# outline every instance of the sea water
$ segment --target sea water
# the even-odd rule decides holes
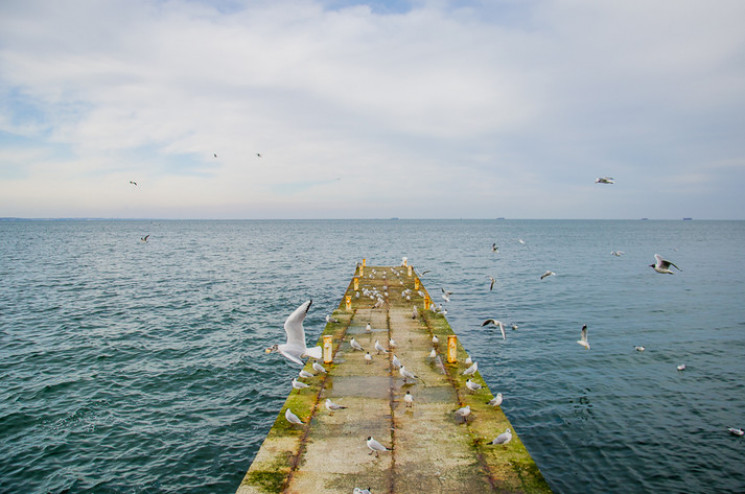
[[[493,392],[504,394],[503,408],[554,492],[745,492],[745,439],[729,435],[727,427],[745,427],[745,262],[745,221],[366,220],[292,221],[73,221],[0,221],[0,492],[55,493],[234,492],[281,408],[298,369],[263,349],[285,338],[281,327],[287,315],[305,300],[314,300],[305,323],[308,341],[315,343],[363,257],[371,265],[398,265],[405,255],[421,274],[426,289],[448,309],[448,319]],[[655,273],[649,266],[657,252],[681,267],[673,276]],[[507,338],[480,323],[492,317],[506,322]],[[589,351],[577,344],[582,324],[588,324]],[[441,288],[454,292],[449,303],[440,298]],[[549,269],[557,275],[539,279]],[[491,291],[489,275],[497,279]]]

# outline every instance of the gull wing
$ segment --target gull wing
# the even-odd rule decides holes
[[[287,335],[287,346],[300,348],[304,351],[306,346],[303,321],[312,303],[311,299],[298,307],[286,320],[284,324],[284,328]]]
[[[505,332],[504,327],[501,321],[497,321],[497,322],[503,338],[503,340],[506,340],[506,336]]]
[[[585,325],[584,324],[581,330],[581,341],[586,342],[587,342],[587,326]]]

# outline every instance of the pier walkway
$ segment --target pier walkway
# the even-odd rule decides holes
[[[550,492],[550,488],[499,406],[486,404],[493,396],[478,372],[469,378],[483,387],[473,392],[466,387],[466,354],[443,315],[424,308],[430,297],[410,267],[365,266],[361,264],[334,314],[337,321],[328,323],[318,344],[323,346],[324,336],[331,336],[333,363],[325,364],[328,374],[313,371],[310,359],[303,369],[317,375],[303,380],[309,387],[291,392],[238,489],[236,494],[283,493],[352,493],[354,488],[370,489],[372,493],[425,493]],[[394,354],[417,378],[404,380],[392,362]],[[365,442],[370,436],[392,450],[373,455]],[[491,441],[508,428],[512,430],[511,442],[492,446]],[[284,416],[288,407],[305,423],[300,425],[290,424]],[[374,347],[376,340],[387,349],[391,338],[396,342],[390,353],[377,353]],[[324,406],[327,398],[347,408],[331,412]],[[465,421],[454,413],[468,404],[471,412]],[[353,337],[366,351],[354,351],[349,344]],[[452,337],[450,358],[457,357],[457,362],[448,363],[448,336]],[[414,399],[411,405],[404,400],[407,390]],[[371,353],[372,361],[364,359],[367,352]]]

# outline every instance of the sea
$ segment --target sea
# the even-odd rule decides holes
[[[447,318],[493,393],[504,393],[503,409],[555,493],[745,492],[745,438],[729,434],[728,427],[745,428],[745,221],[664,220],[387,220],[186,221],[182,220],[0,220],[0,493],[234,493],[283,405],[297,368],[263,349],[283,340],[283,319],[306,299],[314,300],[305,322],[308,342],[316,342],[363,257],[369,265],[399,265],[406,256],[433,297],[448,310]],[[674,275],[658,274],[649,267],[657,253],[678,265]],[[492,317],[507,323],[507,338],[480,323]],[[583,323],[588,325],[589,351],[577,344]],[[453,292],[449,304],[439,299],[442,288]],[[547,269],[556,275],[539,279]]]

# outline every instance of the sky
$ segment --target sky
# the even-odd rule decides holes
[[[213,219],[334,218],[414,218],[681,219],[745,219],[745,33],[745,2],[738,0],[625,0],[617,3],[592,0],[65,0],[3,0],[0,4],[0,217],[51,218],[59,217]],[[600,176],[614,177],[614,184],[595,184]]]

